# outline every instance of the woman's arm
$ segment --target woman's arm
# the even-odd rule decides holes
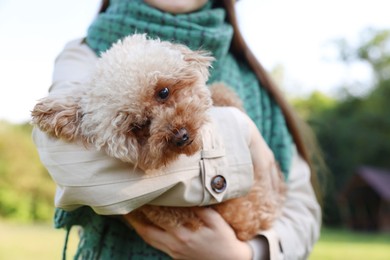
[[[55,93],[58,91],[65,91],[70,88],[79,86],[80,88],[87,81],[95,66],[97,59],[96,55],[83,41],[83,39],[76,39],[66,44],[63,51],[56,57],[53,73],[52,80],[52,84],[49,90],[50,93]]]
[[[262,232],[255,238],[246,244],[236,238],[229,225],[214,211],[210,209],[204,210],[200,216],[209,223],[195,232],[190,232],[184,227],[163,230],[154,226],[144,223],[127,215],[125,220],[132,225],[139,234],[146,242],[172,256],[184,259],[246,259],[250,258],[255,259],[306,259],[310,253],[319,236],[321,217],[321,211],[310,182],[310,171],[306,162],[294,151],[293,161],[288,181],[287,197],[281,215],[272,229]],[[252,152],[260,152],[269,153],[264,145],[264,141],[254,124],[250,122],[251,130],[251,145]],[[270,160],[260,160],[258,167],[269,167]],[[213,223],[218,220],[218,225]]]
[[[168,254],[174,258],[189,259],[307,259],[315,243],[319,237],[320,228],[321,212],[310,183],[307,179],[306,163],[296,154],[288,187],[287,198],[282,215],[275,224],[273,229],[263,232],[256,238],[246,243],[238,240],[230,227],[221,217],[218,213],[210,209],[204,209],[200,215],[207,225],[194,233],[183,227],[172,229],[163,230],[152,225],[147,224],[133,218],[129,215],[125,216],[125,220],[130,224],[147,243]]]
[[[285,203],[282,209],[282,214],[275,223],[273,229],[262,232],[260,237],[251,241],[251,245],[255,256],[264,255],[264,249],[269,252],[271,259],[306,259],[310,253],[314,245],[319,238],[321,222],[321,209],[317,200],[310,181],[310,177],[311,173],[308,165],[298,153],[294,146],[293,154],[293,158],[287,182],[287,190]],[[251,149],[252,155],[265,154],[271,152],[263,142],[264,141],[253,122],[250,122],[252,134],[252,138]],[[270,166],[264,164],[265,161],[257,160],[255,155],[252,160],[261,168]]]
[[[288,181],[288,188],[286,201],[282,211],[282,215],[275,224],[274,229],[280,240],[282,250],[285,259],[306,259],[309,255],[318,239],[320,234],[321,220],[321,209],[314,193],[310,180],[310,170],[308,164],[295,152]]]

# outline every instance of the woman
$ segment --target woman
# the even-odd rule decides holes
[[[69,229],[75,224],[83,227],[78,251],[76,257],[84,259],[160,258],[168,256],[181,259],[277,259],[283,257],[287,259],[303,259],[307,257],[319,235],[320,219],[320,210],[310,181],[315,175],[310,173],[310,156],[305,147],[294,116],[287,103],[247,47],[239,31],[234,11],[234,1],[178,0],[171,1],[155,0],[104,0],[99,15],[91,25],[86,38],[69,43],[57,60],[50,94],[56,94],[70,86],[82,85],[83,79],[87,77],[98,55],[109,48],[113,42],[127,35],[135,33],[146,33],[150,36],[185,44],[194,49],[202,48],[212,52],[216,58],[209,82],[222,81],[233,87],[244,102],[245,109],[262,134],[261,138],[256,129],[251,132],[258,139],[263,138],[272,150],[286,178],[288,186],[287,198],[282,215],[275,224],[273,229],[261,233],[251,241],[241,241],[236,238],[233,231],[219,215],[210,209],[200,209],[198,214],[207,225],[196,232],[191,232],[184,228],[166,230],[143,223],[126,214],[122,220],[97,215],[90,208],[75,206],[76,210],[68,212],[57,209],[55,219],[56,226]],[[45,156],[52,156],[51,149],[61,147],[65,150],[72,152],[72,161],[78,148],[74,145],[56,143],[35,129],[34,138],[44,164],[50,169],[50,160],[45,160]],[[60,169],[57,164],[50,172],[58,184],[57,205],[69,198],[69,187],[57,178],[71,172],[68,159],[61,156],[64,166]],[[137,231],[126,229],[123,222],[127,223]],[[103,167],[95,171],[109,170]],[[91,161],[95,162],[93,155]]]

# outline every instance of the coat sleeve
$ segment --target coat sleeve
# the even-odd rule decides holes
[[[320,234],[321,218],[321,209],[314,192],[310,179],[311,172],[309,166],[297,152],[295,152],[288,183],[287,199],[284,206],[281,218],[275,223],[275,230],[280,239],[281,245],[285,259],[307,259]]]
[[[281,215],[274,225],[272,229],[263,232],[259,235],[267,239],[270,256],[270,260],[277,259],[307,259],[319,237],[321,224],[321,209],[317,200],[310,181],[310,170],[308,165],[295,149],[291,169],[289,176],[287,196]],[[253,250],[254,259],[261,259],[262,250],[264,250],[259,238],[256,238],[249,242]]]
[[[52,78],[52,84],[49,90],[50,93],[55,93],[59,91],[65,91],[71,87],[82,86],[88,79],[95,66],[97,59],[96,55],[87,45],[83,43],[83,39],[76,39],[66,44],[63,51],[58,55],[55,61],[55,65]]]

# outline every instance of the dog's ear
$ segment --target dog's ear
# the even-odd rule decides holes
[[[183,52],[184,56],[184,60],[190,64],[191,66],[195,66],[196,68],[200,70],[201,73],[204,77],[207,80],[209,76],[209,69],[211,66],[213,61],[215,60],[211,53],[203,50],[193,51],[188,49],[188,50]]]
[[[190,65],[190,67],[197,69],[201,72],[202,76],[207,80],[209,76],[209,68],[212,67],[212,62],[216,59],[210,54],[212,53],[202,50],[193,51],[186,46],[178,44],[173,44],[172,47],[176,49],[180,50],[183,55],[183,59]]]
[[[124,109],[123,111],[118,111],[115,117],[110,119],[109,125],[106,126],[104,131],[107,133],[112,133],[109,135],[105,134],[105,135],[98,134],[96,139],[92,142],[99,148],[104,147],[108,155],[119,159],[125,162],[129,162],[135,164],[138,160],[138,152],[139,142],[141,142],[142,137],[141,128],[140,131],[140,136],[137,136],[132,130],[136,116],[131,114]]]
[[[79,103],[78,105],[79,98],[75,97],[64,97],[58,98],[50,96],[40,100],[35,106],[31,113],[32,119],[32,124],[37,126],[43,131],[47,133],[52,136],[70,141],[74,140],[79,133],[79,126],[81,122],[82,112],[81,114]]]

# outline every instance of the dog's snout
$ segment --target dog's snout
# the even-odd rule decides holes
[[[190,139],[189,133],[188,133],[187,129],[183,128],[179,129],[180,130],[175,131],[173,140],[175,145],[179,147],[183,146],[189,143]]]

